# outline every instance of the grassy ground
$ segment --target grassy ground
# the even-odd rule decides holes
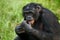
[[[16,35],[14,31],[14,29],[16,26],[17,25],[20,23],[23,18],[22,15],[22,7],[28,3],[33,2],[41,3],[42,5],[43,6],[47,8],[53,12],[54,12],[54,13],[58,18],[58,22],[60,19],[60,8],[59,4],[60,0],[0,0],[0,40],[13,40],[14,39]]]

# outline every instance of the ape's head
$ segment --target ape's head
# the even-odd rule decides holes
[[[23,16],[25,21],[26,19],[27,23],[31,23],[32,24],[36,21],[37,21],[40,16],[42,12],[42,6],[40,4],[34,3],[30,3],[28,4],[23,7]]]

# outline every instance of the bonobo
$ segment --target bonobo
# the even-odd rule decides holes
[[[15,40],[60,40],[58,37],[58,35],[56,39],[56,36],[60,30],[59,29],[58,30],[59,24],[56,17],[53,13],[54,12],[52,12],[46,8],[44,8],[41,4],[35,3],[30,3],[24,6],[22,11],[23,13],[24,20],[23,21],[20,25],[15,28],[15,31],[18,36],[18,37],[15,38]]]

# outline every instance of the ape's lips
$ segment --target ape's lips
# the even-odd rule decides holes
[[[34,20],[28,20],[27,23],[29,24],[33,24],[34,22]]]

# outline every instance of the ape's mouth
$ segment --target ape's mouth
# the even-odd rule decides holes
[[[34,23],[34,19],[30,20],[28,20],[27,23],[29,24],[33,24]]]

